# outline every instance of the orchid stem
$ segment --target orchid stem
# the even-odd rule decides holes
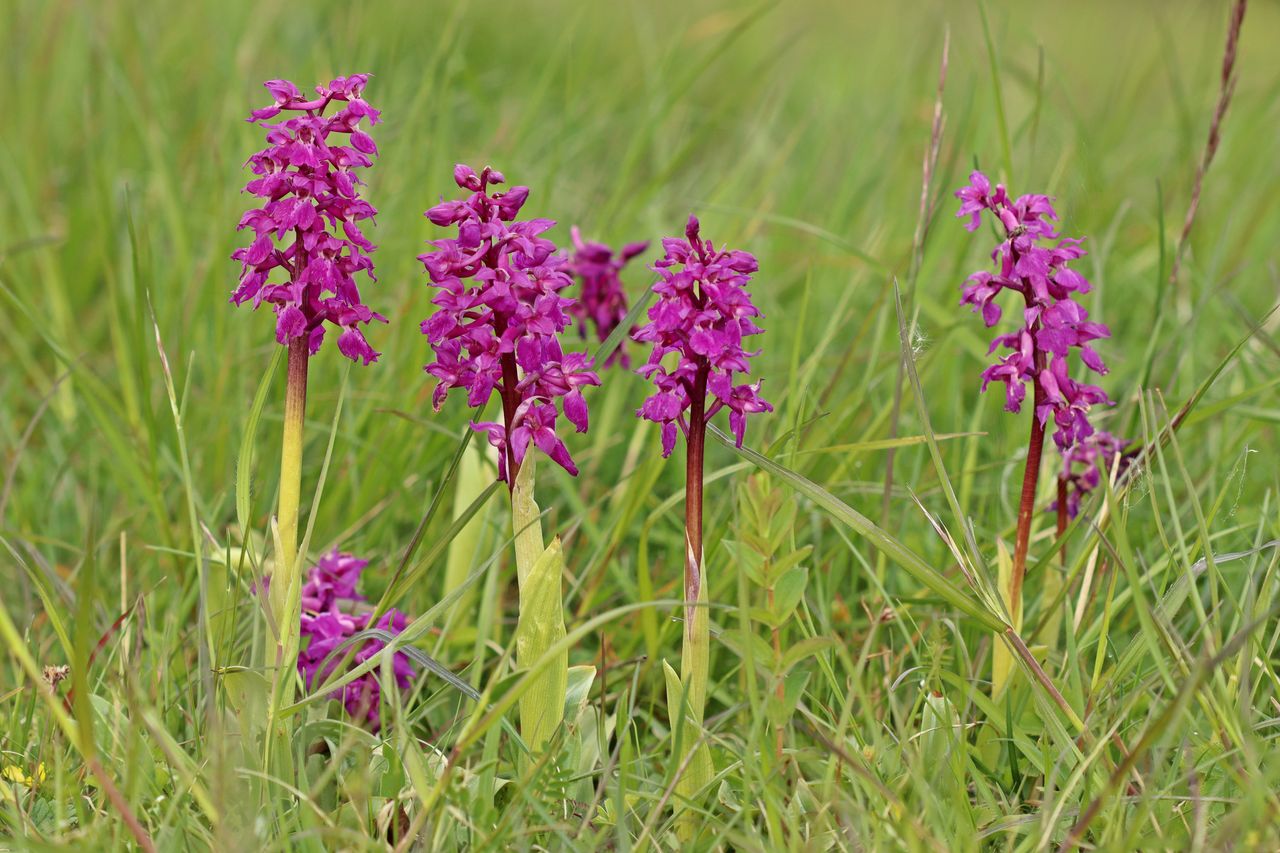
[[[271,585],[271,598],[274,614],[282,637],[292,624],[285,613],[286,597],[298,574],[297,535],[298,530],[307,380],[309,355],[306,337],[291,339],[288,349],[288,367],[277,522],[279,541],[278,564]]]
[[[520,399],[520,395],[517,389],[518,379],[517,364],[513,353],[505,353],[500,358],[502,377],[501,395],[505,432],[507,439],[503,452],[506,456],[507,481],[510,492],[514,493],[520,463],[516,461],[512,442],[510,437],[515,426],[514,422]]]
[[[559,539],[553,538],[551,546],[545,548],[539,508],[534,499],[535,456],[532,452],[526,455],[511,493],[512,516],[519,592],[518,619],[516,634],[516,665],[519,670],[532,669],[565,638],[562,580],[564,563]],[[546,749],[563,721],[568,672],[568,651],[566,647],[558,652],[553,663],[545,669],[519,698],[519,722],[521,736],[536,756]]]
[[[1009,589],[1009,602],[1012,624],[1016,626],[1020,624],[1022,605],[1022,591],[1037,489],[1043,449],[1045,429],[1037,414],[1033,413],[1020,499],[1015,545]],[[1035,387],[1036,409],[1040,407],[1042,391],[1038,382]]]
[[[287,379],[281,459],[281,470],[276,525],[276,564],[271,575],[268,595],[276,636],[271,702],[268,708],[267,733],[264,739],[263,767],[281,778],[292,778],[293,769],[289,730],[279,711],[291,702],[294,692],[300,636],[300,598],[301,584],[297,546],[307,378],[309,354],[307,336],[292,338],[288,346]]]
[[[672,689],[668,687],[669,709],[674,726],[677,719],[684,717],[681,736],[673,739],[676,748],[672,766],[686,768],[676,782],[676,792],[681,798],[692,801],[711,781],[715,772],[702,733],[709,674],[709,616],[707,608],[708,597],[703,562],[703,485],[706,421],[705,398],[710,365],[702,363],[695,377],[688,422],[685,519],[686,539],[684,624],[678,701],[683,699],[683,711],[672,700]],[[696,810],[678,809],[677,834],[685,842],[696,836],[698,819]],[[689,754],[696,750],[699,754],[690,758]]]
[[[709,645],[709,627],[705,612],[698,603],[705,600],[703,561],[703,485],[706,424],[704,409],[708,369],[705,365],[697,373],[691,402],[687,443],[686,496],[685,514],[686,552],[684,579],[685,604],[684,639],[682,651],[682,679],[687,691],[687,699],[696,723],[701,725],[705,701]]]

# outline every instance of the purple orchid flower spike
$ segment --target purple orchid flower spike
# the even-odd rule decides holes
[[[994,381],[1006,385],[1006,410],[1019,413],[1028,385],[1034,389],[1036,417],[1044,427],[1052,416],[1056,427],[1054,440],[1062,451],[1093,432],[1087,416],[1091,405],[1112,403],[1099,387],[1070,380],[1067,366],[1074,352],[1089,370],[1105,375],[1107,368],[1090,343],[1111,336],[1106,325],[1088,321],[1088,313],[1073,297],[1090,291],[1088,280],[1067,265],[1085,254],[1078,239],[1059,238],[1052,224],[1058,218],[1048,196],[1027,194],[1011,201],[1002,184],[994,187],[982,172],[973,172],[968,185],[955,193],[962,202],[957,216],[967,219],[964,226],[971,231],[977,229],[983,210],[992,212],[1006,234],[991,256],[999,268],[998,272],[979,271],[968,277],[960,302],[973,306],[989,328],[997,324],[1004,313],[996,300],[1003,292],[1016,292],[1023,298],[1022,326],[1015,332],[999,335],[992,341],[990,352],[1003,348],[1010,351],[983,372],[983,391]]]
[[[1054,442],[1064,455],[1064,467],[1069,473],[1074,453],[1099,439],[1089,419],[1092,406],[1113,403],[1100,387],[1071,378],[1070,367],[1076,355],[1088,370],[1104,375],[1108,370],[1091,343],[1111,336],[1107,326],[1091,321],[1076,297],[1090,291],[1089,282],[1069,264],[1085,255],[1079,239],[1059,236],[1055,226],[1059,218],[1048,196],[1031,194],[1012,199],[1003,185],[994,185],[981,172],[972,172],[969,183],[955,193],[961,204],[957,213],[971,233],[979,227],[984,212],[990,212],[1003,236],[991,255],[996,270],[974,272],[963,286],[961,304],[971,305],[989,328],[997,325],[1004,313],[996,299],[1008,291],[1021,296],[1021,322],[1016,331],[995,336],[988,352],[1007,351],[982,372],[982,391],[995,381],[1005,384],[1005,409],[1015,413],[1020,412],[1030,386],[1034,406],[1022,487],[1007,601],[1015,624],[1020,617],[1021,598],[1046,426],[1052,421]],[[1061,530],[1069,501],[1060,482]]]
[[[558,433],[557,399],[565,417],[579,433],[588,429],[588,409],[581,389],[601,383],[589,358],[579,353],[563,354],[558,335],[569,325],[575,302],[560,293],[571,284],[566,259],[557,255],[555,244],[541,235],[556,223],[546,219],[516,220],[529,194],[527,186],[494,193],[491,186],[504,183],[504,175],[487,167],[479,173],[463,164],[453,170],[456,184],[471,193],[466,199],[443,201],[425,213],[436,226],[457,228],[457,237],[432,241],[435,251],[419,256],[438,292],[432,301],[439,309],[421,325],[436,358],[424,369],[439,381],[433,393],[433,406],[438,410],[452,388],[466,388],[469,406],[482,407],[496,390],[503,400],[503,421],[471,424],[500,452],[499,477],[510,485],[531,444],[576,476],[578,470]]]
[[[574,226],[571,230],[574,251],[568,263],[568,271],[581,282],[580,298],[571,306],[571,313],[578,323],[581,336],[586,339],[589,324],[594,326],[598,342],[602,344],[625,319],[628,311],[628,300],[620,276],[622,270],[630,260],[646,251],[649,245],[647,241],[626,244],[616,255],[610,247],[598,242],[584,241],[578,227]],[[630,360],[623,342],[606,360],[605,368],[615,363],[629,368]]]
[[[396,636],[408,625],[407,615],[397,610],[391,609],[372,626],[372,612],[358,612],[364,598],[355,592],[360,575],[369,562],[335,550],[321,558],[310,571],[302,592],[301,635],[306,645],[299,654],[297,668],[309,690],[324,682],[343,660],[344,652],[335,653],[347,639],[374,626]],[[381,725],[381,684],[377,670],[365,674],[330,694],[330,698],[341,701],[349,714],[377,733]],[[403,691],[411,687],[416,671],[407,655],[398,652],[393,656],[392,673],[397,687]],[[385,647],[385,643],[372,639],[361,644],[352,657],[349,666],[353,667],[365,662]]]
[[[320,350],[327,324],[340,330],[336,344],[343,356],[366,365],[379,358],[359,328],[374,320],[386,322],[386,318],[364,305],[354,276],[362,272],[375,281],[371,254],[375,248],[358,225],[376,214],[374,207],[360,197],[356,170],[369,167],[378,149],[361,124],[377,125],[381,115],[362,98],[369,75],[357,74],[316,87],[318,96],[307,100],[292,82],[276,79],[265,83],[275,103],[253,112],[248,120],[266,127],[268,146],[247,161],[255,177],[244,188],[263,202],[244,214],[238,228],[253,231],[253,242],[231,255],[242,264],[240,282],[231,297],[232,304],[273,305],[278,343],[304,340],[311,355]],[[273,125],[267,122],[285,112],[295,115]],[[332,104],[342,105],[334,114],[324,115]]]
[[[653,267],[663,279],[653,288],[659,299],[648,311],[649,322],[633,332],[634,340],[653,344],[649,359],[637,372],[653,381],[657,389],[636,412],[639,417],[662,424],[663,455],[668,457],[675,445],[678,428],[690,437],[692,416],[697,418],[701,427],[723,408],[730,409],[730,426],[739,447],[743,444],[747,414],[772,411],[772,406],[759,395],[760,382],[733,384],[734,373],[749,373],[749,359],[758,353],[744,350],[743,338],[761,333],[752,318],[760,316],[745,288],[758,268],[755,256],[743,251],[716,251],[712,243],[701,239],[699,221],[691,215],[687,225],[685,239],[667,238],[662,241],[666,254]]]
[[[364,304],[356,279],[362,274],[374,281],[373,246],[360,224],[373,218],[377,210],[360,196],[359,171],[371,166],[378,147],[364,128],[378,124],[381,113],[364,100],[367,73],[335,78],[309,98],[289,80],[266,81],[272,104],[253,111],[247,120],[265,129],[267,146],[246,161],[254,176],[243,190],[258,199],[258,206],[244,212],[238,227],[252,232],[252,241],[231,255],[240,265],[240,280],[229,300],[234,304],[271,305],[276,317],[276,340],[288,349],[279,492],[271,603],[277,624],[292,632],[298,623],[297,601],[289,595],[301,585],[303,560],[297,554],[308,366],[311,357],[319,351],[329,326],[336,329],[336,347],[345,357],[368,366],[380,356],[365,338],[363,326],[387,319]],[[275,669],[274,678],[290,682],[274,695],[285,696],[293,689],[290,663]],[[296,636],[284,647],[297,648]]]

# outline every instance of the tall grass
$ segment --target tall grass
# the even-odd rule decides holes
[[[0,21],[0,64],[10,85],[0,149],[0,359],[0,846],[316,849],[672,848],[678,803],[701,810],[695,849],[1277,848],[1277,477],[1277,381],[1275,139],[1280,71],[1267,61],[1280,10],[1256,3],[1242,32],[1235,92],[1208,170],[1204,143],[1216,110],[1228,8],[1215,4],[674,4],[315,4],[194,2],[157,14],[149,5],[19,1]],[[420,319],[431,295],[415,258],[432,229],[421,217],[454,162],[499,163],[539,190],[539,209],[615,243],[671,232],[696,208],[710,233],[761,258],[752,291],[770,332],[757,368],[776,413],[753,420],[748,449],[708,441],[704,523],[712,649],[704,731],[716,773],[700,800],[680,800],[662,663],[681,642],[681,466],[660,464],[656,430],[633,419],[643,379],[612,371],[592,399],[592,431],[572,446],[583,476],[541,478],[542,528],[563,543],[566,634],[540,658],[543,669],[568,656],[565,725],[538,755],[514,731],[515,709],[542,670],[517,668],[511,522],[476,482],[460,405],[432,415]],[[380,363],[348,376],[336,356],[312,359],[303,477],[316,490],[301,547],[312,555],[336,545],[371,558],[369,600],[417,618],[392,645],[412,649],[422,674],[374,736],[321,696],[300,696],[280,713],[292,736],[290,779],[261,763],[261,717],[273,675],[251,666],[269,640],[254,591],[270,541],[284,392],[268,318],[231,309],[242,156],[258,139],[242,118],[266,78],[314,79],[364,69],[386,118],[367,195],[378,208],[379,282],[366,295],[397,322],[372,332]],[[951,215],[950,192],[975,163],[1021,186],[1045,187],[1090,246],[1091,314],[1111,326],[1108,426],[1148,448],[1134,474],[1104,487],[1059,543],[1048,511],[1035,521],[1009,687],[991,700],[992,663],[1007,619],[998,591],[1000,546],[1012,542],[1026,427],[976,391],[986,344],[958,302],[960,279],[984,259]],[[932,143],[940,55],[951,31],[938,157],[921,206],[921,165]],[[1178,238],[1194,191],[1199,210],[1184,247]],[[41,669],[63,664],[70,676],[50,690]],[[634,265],[625,278],[637,298],[649,282]]]

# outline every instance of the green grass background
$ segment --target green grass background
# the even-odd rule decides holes
[[[1065,234],[1087,235],[1090,315],[1110,325],[1107,427],[1142,441],[1225,365],[1172,441],[1149,460],[1105,532],[1080,525],[1067,548],[1074,568],[1097,550],[1096,593],[1042,652],[1046,671],[1088,728],[1083,739],[1024,676],[999,704],[988,701],[993,638],[776,475],[758,485],[796,513],[778,548],[812,547],[806,593],[780,638],[788,649],[810,640],[795,710],[770,722],[768,662],[745,636],[770,637],[748,608],[759,596],[740,571],[757,516],[742,509],[752,465],[719,444],[710,448],[706,543],[715,630],[708,723],[719,773],[695,846],[728,849],[1036,849],[1056,845],[1098,797],[1084,843],[1104,848],[1276,848],[1280,625],[1266,613],[1278,583],[1273,549],[1223,559],[1276,539],[1277,334],[1274,318],[1232,352],[1277,300],[1279,7],[1256,1],[1245,22],[1236,95],[1176,286],[1165,283],[1217,94],[1228,3],[574,3],[8,2],[0,19],[0,68],[7,83],[0,149],[0,579],[3,607],[17,628],[0,663],[0,764],[48,768],[46,782],[0,803],[0,844],[122,847],[131,838],[82,761],[88,742],[161,849],[381,848],[387,814],[415,818],[471,704],[427,674],[383,742],[341,722],[339,710],[316,705],[298,719],[300,744],[328,738],[335,752],[302,768],[303,806],[251,820],[240,797],[256,776],[206,716],[225,705],[225,685],[196,655],[202,633],[213,637],[223,663],[248,662],[255,629],[244,583],[210,616],[194,552],[239,545],[235,470],[255,391],[276,350],[269,313],[229,306],[246,160],[262,133],[243,120],[274,76],[308,86],[342,73],[373,72],[366,97],[385,112],[367,196],[377,208],[377,281],[365,299],[393,320],[370,334],[382,360],[350,370],[330,345],[313,361],[304,490],[314,489],[331,438],[332,455],[313,525],[312,554],[335,544],[372,559],[366,592],[381,593],[443,480],[468,416],[457,399],[433,415],[418,323],[432,307],[418,252],[436,233],[420,212],[451,193],[453,163],[491,164],[533,189],[526,210],[612,243],[677,234],[693,210],[710,238],[760,257],[753,295],[766,316],[757,373],[777,412],[752,418],[747,441],[897,536],[932,569],[964,582],[926,510],[960,542],[965,518],[992,577],[999,539],[1011,541],[1028,422],[977,391],[988,334],[958,302],[960,281],[987,261],[991,232],[965,233],[949,195],[975,163],[1019,191],[1056,195]],[[572,648],[571,663],[608,665],[588,701],[607,736],[580,770],[519,770],[501,728],[492,727],[460,757],[464,769],[424,817],[428,847],[671,847],[669,732],[659,659],[678,657],[680,626],[663,607],[611,617]],[[570,440],[582,477],[539,466],[546,525],[566,538],[569,631],[615,607],[680,595],[682,459],[659,460],[657,430],[632,418],[646,384],[615,370],[592,398],[592,432]],[[516,602],[501,501],[486,511],[470,624],[417,643],[480,688],[505,684]],[[906,384],[896,435],[968,434],[938,442],[940,468],[923,441],[897,449],[886,502],[886,449],[851,446],[891,438],[900,349],[892,282],[899,281],[929,424]],[[253,444],[251,522],[259,549],[274,501],[284,371],[277,371]],[[942,144],[922,265],[909,271],[942,44],[951,35]],[[73,664],[74,718],[92,733],[75,749],[18,665],[23,654],[40,665]],[[440,600],[447,512],[431,520],[413,563],[419,579],[393,604],[416,615]],[[1055,561],[1028,577],[1028,623],[1054,609],[1041,592]],[[142,602],[86,669],[87,653],[134,602]],[[182,431],[170,409],[157,333],[173,375]],[[1032,559],[1049,553],[1053,521],[1044,515]],[[638,264],[625,277],[634,296],[652,279]]]

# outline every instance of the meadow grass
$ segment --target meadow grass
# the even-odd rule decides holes
[[[1277,463],[1276,203],[1280,9],[1257,2],[1245,22],[1237,88],[1176,280],[1169,276],[1218,91],[1228,4],[533,3],[98,3],[17,1],[0,21],[0,65],[10,86],[0,150],[0,357],[0,766],[0,848],[117,849],[150,837],[157,849],[898,849],[1274,849],[1280,846]],[[696,837],[678,843],[672,740],[690,729],[668,713],[663,666],[680,648],[683,464],[658,458],[658,428],[633,418],[645,380],[614,370],[592,397],[592,431],[571,441],[581,477],[540,465],[542,526],[564,542],[570,726],[547,754],[528,756],[511,723],[531,675],[514,671],[515,585],[508,510],[464,463],[467,412],[455,400],[433,415],[420,320],[432,310],[418,254],[434,230],[420,212],[447,194],[454,162],[490,163],[533,189],[526,211],[614,244],[678,233],[692,210],[715,241],[752,250],[762,266],[752,289],[767,331],[755,370],[777,411],[751,419],[745,451],[708,441],[705,536],[712,644],[705,730],[717,776],[698,800]],[[367,97],[385,112],[367,196],[377,207],[378,280],[363,296],[394,322],[370,331],[380,362],[351,369],[331,349],[312,360],[303,483],[303,549],[313,556],[336,545],[372,559],[365,594],[420,619],[401,638],[422,665],[413,692],[390,697],[389,725],[374,736],[320,698],[290,706],[294,776],[278,778],[254,748],[270,676],[251,665],[267,640],[253,588],[271,544],[284,379],[269,317],[229,306],[245,160],[261,133],[243,121],[270,77],[308,81],[372,71]],[[986,344],[980,320],[957,306],[962,279],[985,263],[983,244],[954,221],[952,191],[976,164],[1019,191],[1054,194],[1070,232],[1088,235],[1091,315],[1110,325],[1107,427],[1148,447],[1134,476],[1106,487],[1056,549],[1053,515],[1043,512],[1033,532],[1021,630],[1026,658],[994,701],[990,682],[1005,612],[995,585],[1014,532],[1027,422],[977,390]],[[930,148],[940,57],[950,33],[941,140],[921,219],[922,162]],[[70,667],[54,692],[42,687],[41,667]],[[635,265],[624,276],[635,297],[653,278]],[[1047,452],[1041,496],[1048,506],[1057,456]]]

